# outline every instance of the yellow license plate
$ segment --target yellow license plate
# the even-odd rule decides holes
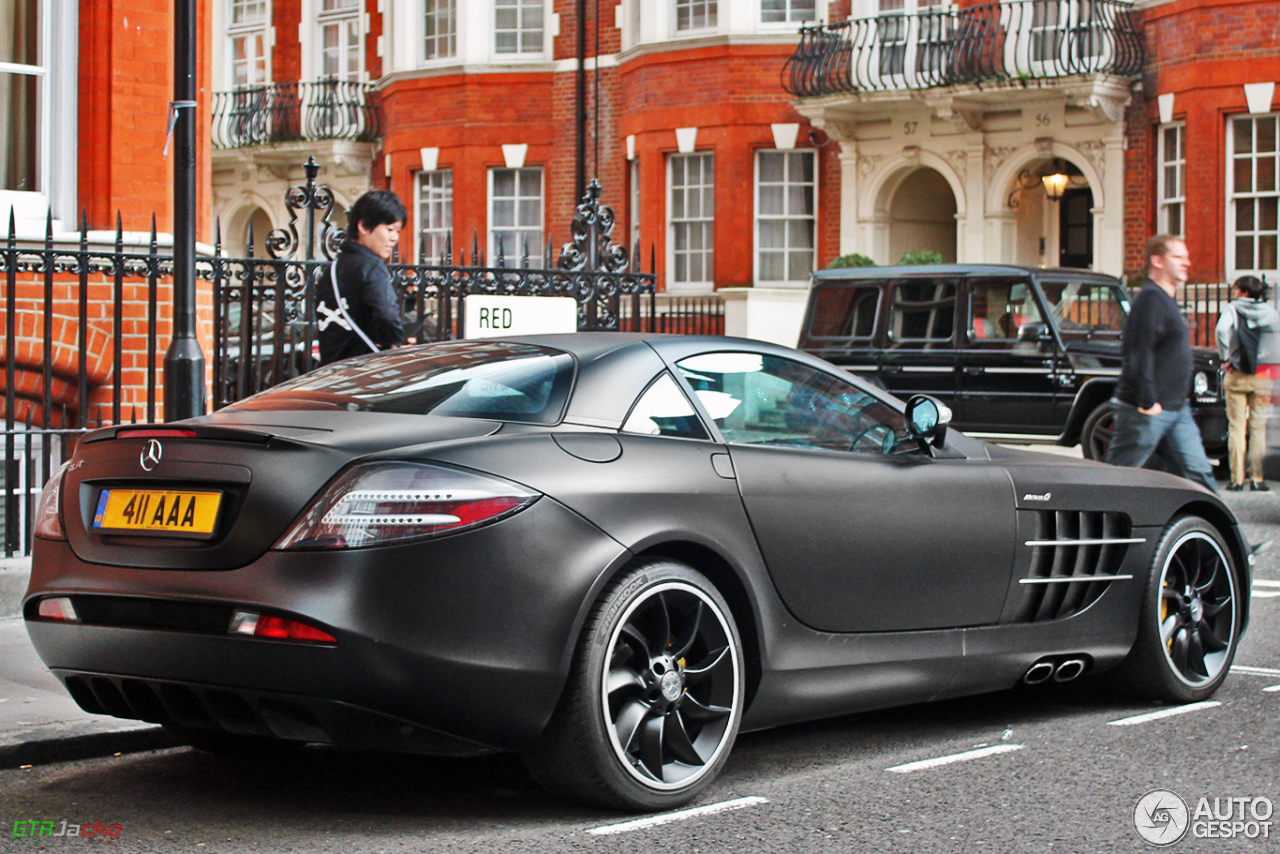
[[[144,490],[108,488],[101,491],[91,527],[101,530],[207,536],[213,534],[222,493],[215,491],[163,490],[148,489]]]

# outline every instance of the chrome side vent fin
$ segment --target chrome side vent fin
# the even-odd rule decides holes
[[[1024,511],[1031,518],[1031,535],[1022,545],[1031,550],[1028,572],[1018,583],[1025,592],[1025,598],[1015,617],[1014,622],[1040,622],[1065,618],[1082,611],[1098,599],[1111,583],[1133,579],[1131,575],[1118,575],[1128,546],[1145,542],[1145,538],[1133,537],[1131,521],[1123,514],[1111,511]]]

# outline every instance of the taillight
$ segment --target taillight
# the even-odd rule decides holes
[[[37,537],[54,540],[66,540],[61,514],[61,490],[64,477],[70,461],[66,461],[59,467],[45,485],[38,502],[35,517],[34,533]]]
[[[281,616],[244,611],[234,611],[228,630],[232,634],[241,634],[265,638],[335,644],[337,639],[322,629],[299,620]]]
[[[79,618],[70,599],[66,597],[54,597],[41,600],[38,605],[37,614],[40,618],[60,621],[79,622]]]
[[[359,465],[345,471],[318,495],[274,547],[278,549],[343,549],[375,546],[400,541],[452,533],[497,521],[534,503],[540,494],[499,478],[437,465],[397,462]]]

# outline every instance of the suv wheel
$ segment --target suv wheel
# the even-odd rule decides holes
[[[1114,432],[1114,411],[1108,400],[1095,408],[1086,419],[1082,428],[1080,441],[1083,458],[1100,461],[1104,460]]]

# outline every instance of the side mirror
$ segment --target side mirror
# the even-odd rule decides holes
[[[1052,333],[1048,325],[1043,322],[1030,322],[1019,327],[1017,336],[1017,340],[1024,342],[1045,343],[1052,340]]]
[[[911,435],[927,450],[931,447],[940,447],[944,444],[947,428],[952,416],[951,410],[935,398],[925,395],[915,395],[908,400],[905,413],[908,429]]]

